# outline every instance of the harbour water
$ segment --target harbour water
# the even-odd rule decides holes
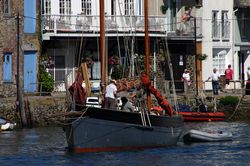
[[[0,166],[24,165],[28,166],[33,165],[58,165],[62,166],[99,165],[145,165],[157,165],[190,166],[194,165],[215,166],[250,166],[250,124],[243,123],[213,122],[207,123],[185,123],[185,129],[201,129],[208,128],[216,130],[233,132],[233,141],[226,142],[202,143],[195,143],[190,145],[186,145],[180,140],[176,146],[172,147],[145,150],[141,151],[111,152],[93,153],[77,154],[67,153],[65,138],[62,128],[57,127],[26,129],[2,132],[0,134]]]

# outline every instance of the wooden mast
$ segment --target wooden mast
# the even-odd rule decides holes
[[[102,87],[103,91],[105,87],[106,81],[106,63],[105,58],[106,60],[105,55],[105,32],[104,17],[105,17],[104,10],[104,0],[100,0],[100,51],[101,67],[101,85],[104,86],[104,87]]]
[[[150,79],[150,59],[149,54],[150,52],[149,43],[148,26],[148,0],[144,0],[144,11],[145,27],[145,62],[146,74]],[[148,110],[151,110],[151,98],[150,93],[147,89],[147,102]]]

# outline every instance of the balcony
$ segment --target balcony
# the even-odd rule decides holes
[[[43,40],[49,40],[51,36],[76,36],[76,37],[84,35],[93,37],[94,36],[99,36],[100,28],[100,21],[99,16],[73,15],[42,15],[42,20]],[[105,16],[105,31],[107,36],[117,35],[124,36],[124,34],[129,35],[135,34],[138,35],[144,35],[144,16]],[[168,24],[166,16],[149,16],[149,32],[151,36],[166,36],[166,34],[173,36],[179,36],[180,28],[181,24],[175,23],[171,24],[171,28]],[[193,20],[191,20],[185,24],[185,34],[193,36],[194,32],[194,24]],[[197,19],[197,25],[196,29],[198,35],[201,34],[201,19]],[[167,28],[173,29],[171,31]]]
[[[83,33],[88,34],[92,34],[99,33],[100,29],[100,21],[99,16],[83,16],[79,15],[75,16],[71,15],[72,16],[64,15],[43,15],[42,19],[42,23],[43,35],[51,35],[55,36],[63,33],[76,34],[80,35]],[[140,32],[144,32],[144,16],[105,16],[105,29],[106,33],[119,33]],[[161,34],[167,32],[166,25],[166,17],[162,16],[149,16],[149,31],[152,33],[159,33]]]

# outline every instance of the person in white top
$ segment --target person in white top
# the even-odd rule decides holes
[[[214,95],[218,95],[219,83],[220,76],[219,73],[218,74],[216,67],[215,69],[214,67],[213,72],[209,78],[207,80],[208,82],[211,78],[212,79],[212,83],[213,93]]]
[[[111,79],[110,82],[111,83],[107,86],[106,87],[105,99],[104,104],[104,108],[107,109],[111,109],[115,110],[116,108],[116,94],[117,92],[116,81]]]
[[[182,76],[182,80],[186,82],[188,86],[191,85],[190,76],[190,74],[188,70],[186,69],[185,68],[183,75]]]
[[[181,79],[182,79],[183,82],[184,80],[184,89],[186,96],[187,94],[188,89],[191,84],[190,75],[189,71],[186,69],[185,69]]]
[[[248,81],[250,81],[250,67],[248,67],[247,74]]]

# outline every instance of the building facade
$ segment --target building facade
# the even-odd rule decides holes
[[[233,14],[234,18],[234,33],[235,37],[234,38],[235,52],[236,62],[238,66],[236,73],[238,77],[238,79],[242,81],[244,84],[244,81],[248,79],[247,76],[247,70],[250,65],[250,32],[247,26],[250,22],[250,1],[244,0],[235,0],[234,3],[234,10]]]
[[[100,29],[99,6],[99,0],[42,0],[42,22],[43,54],[52,58],[55,64],[48,70],[54,78],[56,82],[56,90],[65,90],[65,79],[69,86],[74,80],[75,76],[75,72],[83,59],[90,58],[94,63],[90,71],[90,76],[91,80],[100,80],[100,74],[99,43]],[[149,26],[150,48],[150,54],[158,57],[163,54],[171,53],[173,66],[175,67],[174,78],[180,81],[182,73],[186,67],[187,57],[191,55],[195,55],[195,46],[194,23],[192,18],[185,23],[185,29],[180,30],[181,24],[181,15],[184,14],[187,7],[192,8],[192,14],[196,14],[196,2],[192,0],[183,2],[180,0],[165,1],[159,0],[149,1]],[[129,75],[133,76],[137,69],[136,64],[136,57],[144,54],[144,0],[114,0],[112,1],[105,1],[105,31],[106,61],[112,55],[119,57],[120,62],[124,68],[122,70]],[[167,61],[163,66],[166,73],[166,79],[170,79],[168,64]],[[197,37],[201,38],[201,26],[197,23]]]
[[[205,27],[202,32],[203,36],[202,41],[202,52],[208,56],[206,60],[203,61],[202,78],[203,81],[207,80],[212,73],[215,67],[223,78],[226,67],[230,64],[235,71],[237,71],[238,66],[237,62],[237,58],[235,54],[234,41],[234,33],[233,14],[234,16],[233,8],[234,0],[223,0],[217,1],[203,0],[203,4],[201,9],[202,19],[202,26]],[[205,89],[211,89],[211,83],[207,82],[209,83],[205,83]],[[234,79],[238,78],[237,72],[235,72]]]
[[[1,7],[0,12],[0,54],[0,90],[1,96],[12,96],[16,95],[17,91],[17,80],[19,77],[20,83],[20,92],[35,92],[37,88],[38,68],[39,64],[40,50],[40,38],[39,15],[39,0],[21,0],[17,1],[13,0],[0,0]]]

